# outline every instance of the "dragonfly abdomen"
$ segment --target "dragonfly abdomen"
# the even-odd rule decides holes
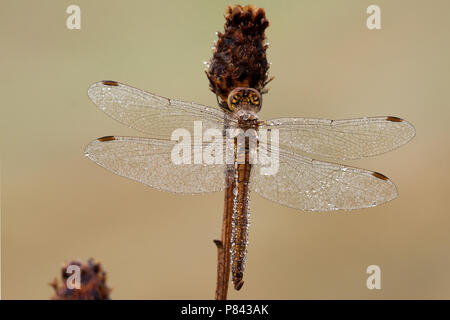
[[[231,267],[232,279],[235,289],[240,290],[244,282],[243,279],[243,274],[245,266],[247,252],[249,221],[250,214],[249,209],[249,185],[250,181],[251,165],[248,160],[248,152],[246,152],[246,159],[245,163],[239,164],[235,164],[234,177],[232,226],[231,243]]]

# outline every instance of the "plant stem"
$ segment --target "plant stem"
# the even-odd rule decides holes
[[[231,240],[233,205],[233,193],[234,187],[233,170],[233,166],[227,168],[226,175],[226,184],[224,200],[224,209],[222,229],[222,240],[214,240],[218,250],[217,278],[215,298],[217,300],[227,300],[227,295],[230,271],[230,258]]]

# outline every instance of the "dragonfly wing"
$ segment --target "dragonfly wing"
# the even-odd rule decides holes
[[[220,191],[224,189],[224,165],[218,164],[205,165],[199,164],[181,164],[175,164],[172,160],[171,154],[176,142],[173,141],[143,138],[111,136],[97,139],[93,141],[86,147],[85,155],[98,164],[118,175],[123,176],[160,190],[178,193],[190,194]]]
[[[342,209],[347,210],[371,207],[390,201],[397,196],[396,187],[393,182],[383,175],[379,173],[362,169],[309,159],[300,155],[280,150],[278,172],[273,175],[267,175],[261,174],[262,165],[256,165],[251,178],[252,182],[250,185],[253,191],[265,198],[274,202],[294,208],[306,211],[329,211]]]
[[[299,118],[284,118],[268,120],[264,124],[260,126],[260,129],[279,129],[279,145],[295,153],[304,152],[320,156],[336,159],[356,159],[381,154],[392,150],[406,143],[414,137],[415,133],[415,129],[411,124],[404,120],[396,117],[370,117],[357,119],[339,120],[334,120]]]
[[[215,129],[222,130],[224,121],[224,113],[217,109],[208,107],[191,102],[187,102],[166,98],[113,81],[101,81],[91,85],[88,90],[88,95],[95,104],[103,111],[116,120],[130,127],[154,137],[169,138],[174,129],[183,128],[193,132],[194,121],[201,121],[203,130],[210,129]]]

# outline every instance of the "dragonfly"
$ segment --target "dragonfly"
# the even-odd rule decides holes
[[[262,105],[262,94],[253,88],[235,88],[230,94],[226,103],[218,101],[219,107],[210,107],[195,103],[166,98],[114,81],[107,80],[92,84],[88,90],[88,96],[106,114],[121,123],[145,134],[145,137],[107,136],[93,140],[86,148],[85,155],[100,166],[116,174],[139,182],[159,190],[184,194],[194,194],[223,191],[227,188],[233,190],[225,200],[233,209],[230,255],[231,270],[233,285],[238,291],[242,286],[247,252],[249,220],[249,193],[254,192],[267,199],[282,205],[304,211],[329,211],[368,208],[388,202],[398,196],[396,185],[387,177],[381,173],[317,159],[351,160],[383,154],[405,144],[415,136],[415,129],[408,121],[392,116],[383,116],[341,120],[332,120],[305,118],[284,118],[261,120],[258,115]],[[203,131],[210,129],[220,130],[225,137],[225,129],[253,129],[256,133],[256,149],[277,153],[277,170],[275,174],[260,174],[264,168],[264,163],[249,163],[250,148],[244,144],[244,161],[237,161],[238,149],[237,139],[233,140],[231,162],[224,163],[216,162],[208,164],[192,161],[188,164],[173,163],[173,150],[179,141],[172,139],[173,131],[183,127],[192,134],[194,122],[200,123]],[[259,138],[259,133],[277,131],[277,146],[271,147]],[[200,146],[206,146],[209,142],[201,141]]]

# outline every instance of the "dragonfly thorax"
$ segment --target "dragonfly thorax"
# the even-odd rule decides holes
[[[235,119],[237,127],[242,129],[244,130],[251,129],[255,129],[258,127],[259,123],[258,116],[256,112],[252,110],[250,110],[246,108],[237,108],[239,109],[233,111],[232,114],[232,118]]]

